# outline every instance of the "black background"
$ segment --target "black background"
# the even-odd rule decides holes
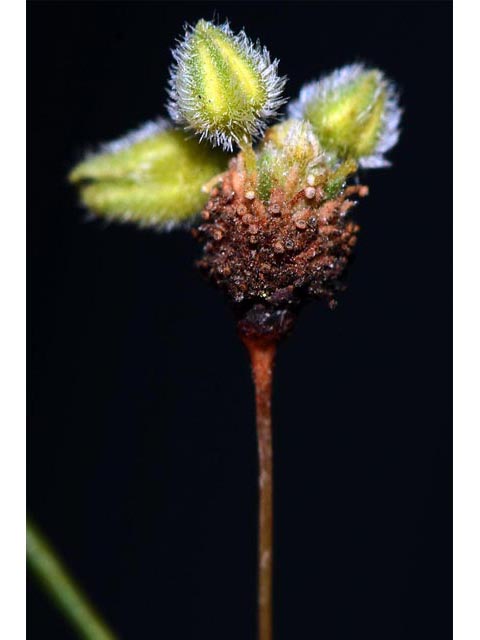
[[[395,166],[364,175],[372,194],[354,213],[363,228],[347,290],[334,313],[315,303],[306,308],[292,337],[280,348],[274,394],[276,509],[275,532],[275,640],[306,638],[389,640],[451,638],[451,3],[152,3],[29,3],[29,236],[29,385],[28,494],[30,512],[121,638],[248,639],[255,635],[256,457],[252,391],[247,360],[236,334],[227,303],[191,266],[199,249],[186,232],[161,234],[87,220],[64,176],[85,150],[164,112],[170,48],[185,22],[216,14],[266,44],[290,79],[285,93],[294,98],[302,84],[339,65],[359,60],[379,66],[398,82],[405,111],[401,141],[391,156]],[[29,584],[29,639],[67,639],[75,636],[33,582]]]

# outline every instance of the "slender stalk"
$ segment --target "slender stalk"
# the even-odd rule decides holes
[[[89,640],[115,640],[116,636],[108,628],[95,611],[85,596],[69,575],[59,559],[40,533],[33,524],[27,521],[27,535],[26,540],[28,565],[47,591],[58,608],[76,629],[80,637]]]
[[[258,447],[259,476],[258,539],[258,640],[271,640],[273,635],[272,614],[273,522],[273,476],[271,403],[272,377],[276,347],[276,341],[260,341],[248,339],[243,339],[249,352],[255,389],[256,407],[256,420]]]
[[[246,173],[246,186],[247,190],[253,187],[252,181],[252,177],[254,173],[255,175],[257,162],[251,139],[246,139],[240,142],[239,144],[243,157],[245,165]]]

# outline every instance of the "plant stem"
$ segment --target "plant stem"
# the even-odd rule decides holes
[[[259,471],[258,544],[258,640],[271,640],[273,635],[272,616],[273,516],[273,475],[272,442],[271,399],[272,389],[272,376],[277,343],[273,340],[268,341],[254,340],[250,338],[244,338],[244,342],[249,352],[255,389]]]
[[[246,139],[239,144],[243,157],[245,165],[246,175],[246,188],[248,189],[252,188],[252,180],[255,173],[257,164],[256,155],[254,151],[251,139]]]
[[[28,565],[49,594],[58,608],[78,631],[79,636],[87,640],[115,640],[115,636],[96,613],[86,597],[70,576],[47,542],[32,523],[27,521],[27,534],[26,541]]]

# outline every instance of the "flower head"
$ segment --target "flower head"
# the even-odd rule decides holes
[[[383,155],[396,144],[399,136],[399,125],[401,114],[396,93],[393,86],[378,69],[368,69],[360,64],[352,64],[341,68],[315,82],[308,84],[301,90],[298,100],[289,105],[289,117],[308,119],[325,149],[334,153],[340,158],[351,158],[357,161],[361,167],[375,167],[388,166],[388,162]]]
[[[267,48],[251,42],[243,30],[235,36],[227,23],[218,26],[201,19],[193,28],[187,27],[184,38],[173,52],[175,63],[171,70],[168,110],[173,120],[194,131],[201,139],[207,138],[215,145],[232,151],[233,143],[242,144],[264,133],[266,119],[276,115],[278,108],[284,102],[281,95],[286,80],[277,74],[278,60],[271,61]]]

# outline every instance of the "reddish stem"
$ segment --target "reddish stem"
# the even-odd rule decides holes
[[[271,400],[272,384],[272,375],[277,343],[275,340],[260,340],[244,337],[243,340],[249,352],[255,389],[256,407],[256,421],[258,445],[259,474],[258,571],[258,640],[272,640],[273,631],[272,626],[272,565],[273,543],[273,485],[272,444]]]

